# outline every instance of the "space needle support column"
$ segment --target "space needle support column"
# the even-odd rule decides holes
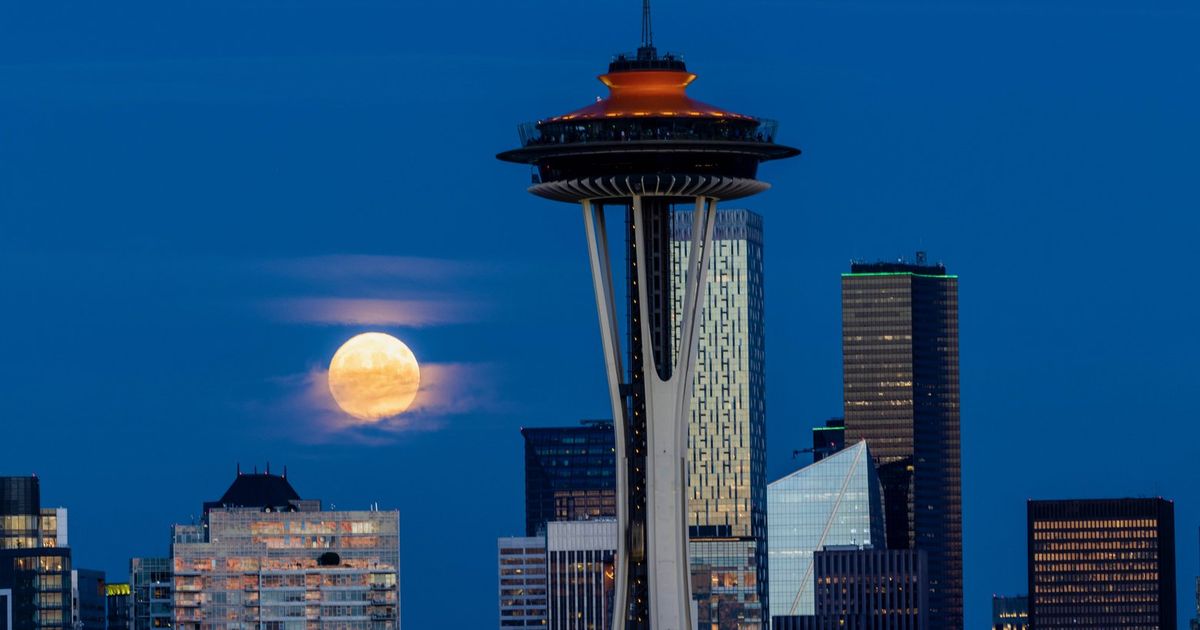
[[[659,357],[652,353],[649,317],[642,317],[643,354],[648,358],[645,369],[648,451],[651,455],[647,472],[649,571],[652,630],[691,630],[690,568],[688,564],[687,489],[687,438],[691,407],[691,389],[698,340],[699,316],[706,284],[708,262],[710,257],[717,203],[715,198],[697,197],[695,205],[688,264],[685,273],[686,282],[680,319],[679,346],[669,378],[661,379],[657,364],[659,360],[672,360],[671,356]],[[639,244],[640,303],[647,309],[647,264],[641,258],[644,252],[645,212],[641,210],[641,197],[634,197],[635,221],[641,221],[636,227]]]
[[[620,388],[624,371],[619,343],[610,258],[603,205],[594,205],[590,199],[583,199],[582,205],[595,295],[614,422],[616,453],[616,489],[618,530],[614,584],[613,628],[623,628],[627,605],[626,598],[628,575],[621,566],[628,553],[626,535],[629,517],[628,501],[625,408]]]

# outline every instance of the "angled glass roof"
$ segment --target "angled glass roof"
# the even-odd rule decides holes
[[[866,442],[859,442],[818,462],[794,472],[768,485],[768,566],[770,615],[814,615],[813,552],[828,546],[845,545],[867,545],[884,548],[885,534],[881,487]]]

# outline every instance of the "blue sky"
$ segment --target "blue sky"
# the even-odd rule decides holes
[[[0,4],[0,352],[0,473],[41,475],[45,501],[69,507],[78,563],[123,577],[129,556],[165,554],[170,523],[186,521],[230,483],[236,463],[286,465],[299,492],[345,508],[375,503],[402,510],[404,624],[411,628],[436,628],[453,609],[464,627],[483,627],[495,618],[494,539],[522,531],[521,428],[608,415],[579,211],[525,195],[526,171],[492,157],[516,143],[515,123],[580,107],[604,91],[595,80],[611,54],[637,46],[637,3],[216,0],[212,2],[34,2]],[[782,121],[781,140],[805,149],[801,158],[762,169],[776,188],[744,204],[766,216],[769,477],[789,473],[810,426],[840,412],[839,275],[852,259],[896,258],[922,248],[960,276],[967,624],[986,624],[991,593],[1024,592],[1024,500],[1034,498],[1164,495],[1177,501],[1180,615],[1191,607],[1200,501],[1191,484],[1197,459],[1195,281],[1200,125],[1200,8],[1183,1],[846,0],[734,2],[662,0],[655,5],[657,44],[686,54],[700,100]],[[385,430],[323,433],[311,386],[338,345],[355,333],[378,328],[402,337],[441,378],[443,405]]]

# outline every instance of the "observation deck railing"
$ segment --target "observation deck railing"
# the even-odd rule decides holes
[[[522,147],[528,147],[599,142],[631,142],[661,140],[748,142],[774,143],[778,127],[778,121],[766,119],[710,119],[646,116],[648,117],[522,123],[517,127]]]

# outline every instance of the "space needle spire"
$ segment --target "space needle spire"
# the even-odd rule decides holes
[[[798,156],[799,150],[775,143],[777,123],[696,101],[685,92],[695,78],[679,55],[658,55],[653,45],[649,0],[643,0],[642,41],[637,53],[616,55],[600,79],[610,90],[609,96],[575,111],[518,126],[521,147],[498,154],[500,160],[531,165],[536,169],[529,192],[546,199],[578,204],[582,209],[615,432],[618,541],[614,568],[613,630],[693,630],[688,551],[687,484],[688,431],[701,318],[719,201],[747,197],[770,188],[756,177],[760,162]],[[674,212],[689,212],[692,225],[690,248],[676,261],[672,228]],[[613,261],[608,226],[624,240],[624,260]],[[685,286],[672,286],[675,268],[684,269]],[[617,287],[613,277],[625,270],[626,287]],[[542,222],[547,215],[540,213],[528,218]]]
[[[650,0],[643,0],[642,9],[641,44],[638,53],[639,59],[644,58],[653,58],[657,55],[653,43],[653,35],[651,19],[651,15]]]

